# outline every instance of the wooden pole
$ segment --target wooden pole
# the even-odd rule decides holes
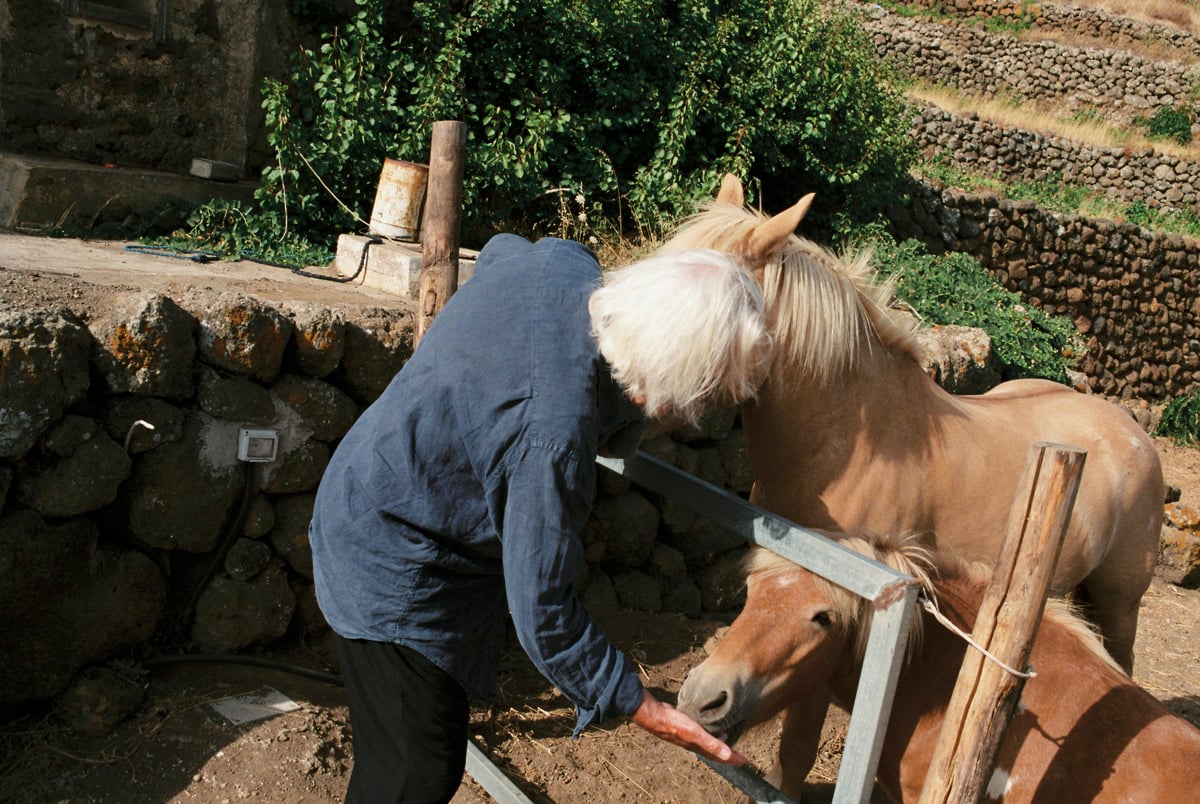
[[[999,555],[972,633],[972,639],[1010,667],[1024,672],[1040,621],[1078,488],[1087,452],[1076,448],[1039,442],[1031,447],[1023,470]],[[968,647],[946,714],[919,804],[969,804],[981,801],[994,767],[1000,743],[1015,710],[1025,679],[1014,675],[976,649]]]
[[[459,121],[438,121],[433,124],[430,153],[428,185],[421,229],[422,256],[416,325],[414,335],[414,349],[434,319],[457,289],[463,182],[465,167],[466,123]]]

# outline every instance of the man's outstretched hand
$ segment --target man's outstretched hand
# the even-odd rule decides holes
[[[671,705],[659,701],[646,691],[642,703],[632,717],[634,723],[659,738],[697,753],[714,761],[740,766],[747,762],[747,758],[704,730],[700,725]]]

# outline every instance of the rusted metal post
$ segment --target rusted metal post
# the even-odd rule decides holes
[[[421,230],[422,256],[417,315],[414,337],[414,349],[437,314],[457,289],[460,234],[465,164],[466,124],[460,121],[438,121],[433,124],[430,153],[428,184]]]
[[[1081,477],[1087,452],[1076,448],[1039,442],[1031,446],[1018,487],[999,555],[972,633],[973,640],[1010,668],[1024,671],[1040,621]],[[999,746],[1024,686],[1024,680],[977,651],[969,648],[962,664],[920,799],[920,804],[979,803],[993,771]]]

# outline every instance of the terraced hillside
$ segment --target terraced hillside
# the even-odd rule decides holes
[[[1192,109],[1200,97],[1200,14],[1191,2],[1125,3],[1112,0],[1084,4],[1014,2],[1010,0],[921,0],[860,5],[877,51],[913,81],[907,89],[919,112],[913,131],[924,154],[918,173],[926,182],[914,190],[912,204],[893,215],[897,235],[920,237],[934,248],[971,252],[1005,285],[1055,313],[1071,317],[1090,340],[1084,369],[1094,390],[1115,396],[1159,401],[1200,387],[1200,273],[1197,269],[1200,227],[1200,150],[1191,137],[1197,130]]]
[[[1154,116],[1187,118],[1200,86],[1200,37],[1170,24],[1139,21],[1095,9],[1039,6],[1041,14],[1024,22],[997,22],[998,32],[988,30],[986,20],[1023,19],[1001,11],[1021,8],[1021,3],[972,3],[995,8],[995,16],[940,16],[908,17],[878,8],[868,11],[868,25],[880,53],[916,80],[911,95],[925,110],[915,133],[928,154],[939,156],[961,169],[991,175],[1007,183],[1055,180],[1083,187],[1127,203],[1140,200],[1162,209],[1195,206],[1200,185],[1200,149],[1171,138],[1148,139],[1145,128]]]

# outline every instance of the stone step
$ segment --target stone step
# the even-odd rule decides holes
[[[406,298],[418,297],[422,255],[420,244],[351,234],[343,234],[338,237],[337,252],[333,265],[338,275],[348,280]],[[478,251],[460,248],[459,261],[459,284],[466,282],[473,273]]]
[[[199,203],[220,198],[251,203],[257,181],[213,181],[180,173],[95,164],[60,158],[0,152],[0,229],[39,234],[54,229],[95,232],[106,226],[119,226],[128,218],[150,215],[172,203]]]

